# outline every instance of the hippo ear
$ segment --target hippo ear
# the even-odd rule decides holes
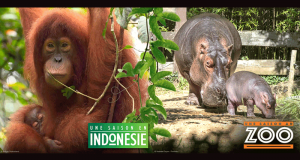
[[[276,93],[274,93],[273,96],[276,101]]]
[[[227,47],[228,51],[229,54],[231,52],[233,48],[233,44],[232,44]]]
[[[261,99],[262,99],[262,103],[265,104],[268,102],[268,95],[265,93],[260,93]]]
[[[201,53],[203,53],[206,49],[206,47],[202,44],[201,43],[200,48]]]

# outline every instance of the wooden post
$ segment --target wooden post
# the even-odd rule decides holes
[[[288,89],[288,93],[287,94],[289,98],[292,94],[293,85],[294,81],[294,65],[296,61],[296,58],[297,50],[292,50],[291,54],[290,69],[289,76]]]
[[[175,10],[177,15],[180,17],[180,22],[176,22],[175,29],[175,35],[177,32],[181,27],[187,20],[187,8],[176,8],[176,10]]]
[[[176,8],[176,10],[175,10],[177,15],[180,17],[180,22],[176,22],[174,33],[174,37],[178,31],[181,27],[187,20],[187,8]],[[174,67],[173,65],[173,73],[178,72],[178,77],[180,77],[181,76],[179,72],[179,70],[176,64],[176,61],[175,61],[173,56]]]

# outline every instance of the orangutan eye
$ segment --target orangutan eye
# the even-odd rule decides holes
[[[71,47],[71,45],[67,42],[63,42],[61,45],[61,50],[65,52],[66,52],[70,51]]]
[[[63,43],[62,46],[63,47],[67,47],[69,45],[67,43]]]
[[[52,42],[48,42],[50,43],[47,43],[46,47],[46,51],[49,53],[51,53],[55,51],[55,46]]]
[[[48,43],[47,47],[52,48],[55,46],[51,43]]]

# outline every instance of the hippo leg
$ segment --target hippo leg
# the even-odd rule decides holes
[[[248,100],[246,101],[247,111],[247,117],[256,117],[254,114],[254,101],[252,100]]]
[[[203,101],[202,100],[200,96],[200,90],[199,86],[195,85],[191,80],[188,72],[184,72],[183,75],[184,78],[186,78],[189,84],[189,95],[185,103],[189,105],[201,105],[199,104]]]
[[[236,108],[238,108],[234,105],[236,104],[231,101],[231,100],[228,99],[228,103],[227,110],[229,114],[233,116],[234,114],[235,116]]]
[[[189,88],[189,95],[186,101],[186,104],[191,105],[200,105],[199,100],[200,96],[199,98],[193,91],[194,89],[193,86],[194,88],[193,84],[191,85],[190,83]]]

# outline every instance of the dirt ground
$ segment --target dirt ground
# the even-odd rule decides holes
[[[247,109],[246,106],[239,106],[235,116],[231,116],[227,113],[226,108],[222,109],[210,108],[206,109],[200,106],[192,105],[186,105],[185,102],[188,94],[188,90],[179,91],[173,92],[174,91],[158,90],[157,93],[158,97],[162,100],[167,113],[167,117],[166,121],[159,113],[159,121],[156,127],[163,127],[171,132],[171,138],[166,138],[161,136],[157,136],[158,141],[150,140],[151,145],[154,153],[215,153],[250,152],[243,149],[243,145],[248,133],[244,125],[243,127],[244,121],[278,121],[278,119],[267,119],[263,118],[261,113],[255,106],[255,118],[246,118]]]

